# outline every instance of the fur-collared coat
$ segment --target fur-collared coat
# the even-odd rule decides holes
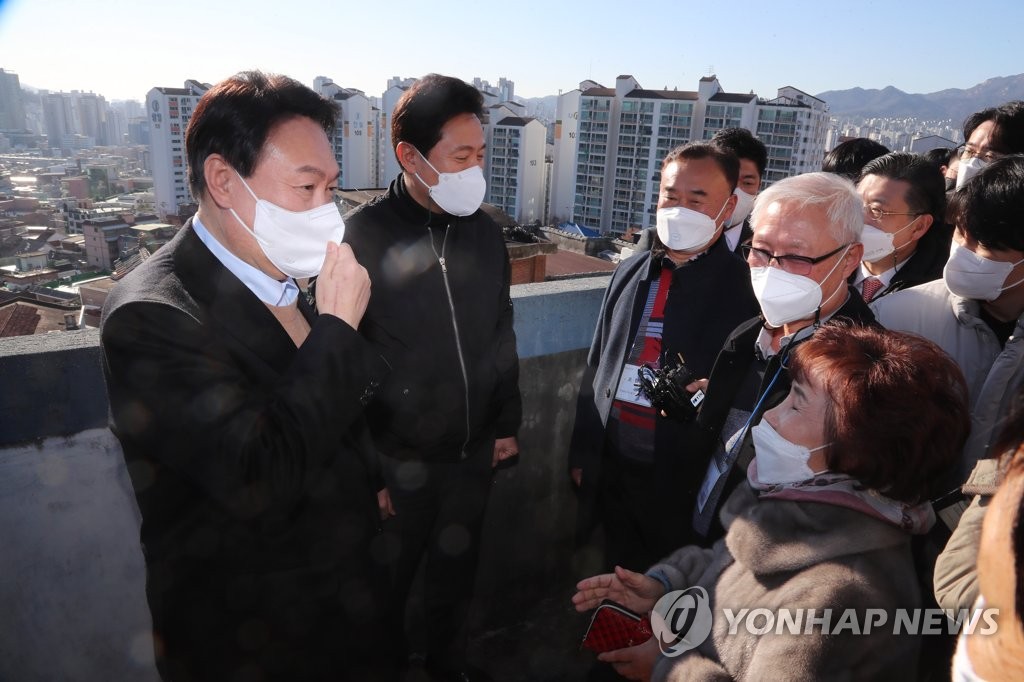
[[[697,648],[676,658],[660,658],[651,679],[658,681],[681,682],[685,680],[853,680],[914,679],[920,647],[916,637],[892,634],[896,608],[918,608],[922,602],[911,553],[911,532],[855,509],[813,502],[757,498],[757,492],[748,484],[740,485],[723,506],[722,519],[728,534],[711,549],[684,547],[650,570],[660,570],[676,589],[698,584],[708,590],[714,619],[711,635]],[[821,618],[824,609],[831,609],[830,625],[812,627],[812,634],[778,634],[779,609],[816,609],[815,618]],[[884,609],[887,622],[866,634],[852,634],[850,625],[835,633],[845,609],[856,609],[856,624],[863,630],[867,621],[866,609]],[[734,618],[742,609],[764,608],[775,614],[776,627],[762,636],[750,632],[766,625],[766,618],[740,619],[734,635],[723,609],[731,609]]]

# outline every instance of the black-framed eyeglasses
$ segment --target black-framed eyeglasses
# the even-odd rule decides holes
[[[883,210],[875,206],[868,205],[864,208],[875,220],[879,221],[888,216],[918,216],[923,215],[923,212],[892,212]]]
[[[1001,152],[989,149],[982,151],[974,148],[969,145],[965,145],[960,152],[960,159],[965,161],[976,156],[987,163],[990,163],[1005,155]]]
[[[801,275],[808,275],[811,271],[813,266],[837,254],[850,245],[849,243],[841,245],[829,253],[816,257],[811,257],[787,254],[783,255],[776,255],[762,249],[753,247],[750,243],[742,244],[742,251],[750,267],[767,267],[773,259],[781,269],[792,274]]]

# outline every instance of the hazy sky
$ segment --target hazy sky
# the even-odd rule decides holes
[[[1024,3],[1017,0],[905,1],[761,0],[757,2],[618,0],[531,0],[495,1],[329,0],[315,3],[274,0],[0,0],[0,67],[18,74],[22,83],[38,88],[92,91],[112,99],[142,99],[154,85],[180,87],[187,78],[213,83],[239,70],[254,68],[286,74],[309,84],[319,74],[379,97],[389,76],[419,76],[432,71],[470,79],[476,75],[495,84],[501,76],[514,80],[519,97],[541,96],[572,89],[587,78],[611,87],[618,74],[632,74],[644,88],[695,90],[699,78],[713,70],[727,91],[773,96],[779,86],[792,85],[813,94],[829,89],[894,87],[917,93],[972,86],[990,77],[1024,73],[1020,28],[1024,23]]]

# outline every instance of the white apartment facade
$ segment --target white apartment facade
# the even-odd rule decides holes
[[[400,167],[394,153],[391,135],[392,114],[397,103],[402,94],[415,83],[416,79],[394,76],[387,81],[387,88],[382,95],[379,116],[380,120],[378,142],[379,167],[378,180],[378,187],[388,187],[401,171]]]
[[[180,206],[198,202],[192,197],[188,184],[185,145],[185,132],[193,110],[201,97],[210,86],[189,79],[182,88],[153,87],[146,96],[146,109],[150,124],[150,157],[157,213],[162,220],[166,220],[169,215],[178,215]]]
[[[333,151],[340,170],[339,187],[346,189],[364,189],[378,187],[377,173],[379,148],[377,143],[378,123],[374,107],[367,96],[358,89],[344,88],[323,77],[317,77],[314,81],[314,88],[319,94],[336,102],[340,109],[331,141]]]
[[[776,98],[757,104],[757,127],[750,129],[768,148],[768,165],[761,186],[766,187],[776,181],[794,175],[820,170],[825,151],[830,120],[827,103],[793,87],[787,86],[779,89]]]
[[[579,88],[559,96],[554,138],[554,164],[548,223],[572,222],[610,234],[622,234],[630,227],[644,228],[654,226],[661,162],[670,149],[690,141],[710,139],[718,130],[729,127],[744,127],[755,133],[768,146],[769,162],[762,187],[784,177],[820,168],[828,121],[827,104],[792,87],[781,88],[776,99],[765,101],[752,94],[725,93],[715,76],[701,78],[698,91],[644,90],[632,76],[618,76],[615,88],[605,88],[592,81],[584,81]]]
[[[521,116],[521,107],[499,106],[490,108],[485,129],[487,148],[485,167],[485,176],[487,180],[487,193],[485,201],[501,209],[521,224],[544,220],[546,176],[545,158],[546,128],[539,120]]]

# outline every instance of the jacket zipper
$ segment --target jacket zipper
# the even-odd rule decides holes
[[[458,358],[464,382],[465,413],[466,423],[466,437],[461,449],[460,458],[465,459],[467,455],[466,450],[470,437],[470,403],[468,383],[468,374],[466,369],[454,305],[447,272],[445,253],[447,238],[451,225],[445,227],[440,256],[437,252],[434,242],[432,231],[430,240],[432,249],[441,268],[443,281],[449,305]]]

